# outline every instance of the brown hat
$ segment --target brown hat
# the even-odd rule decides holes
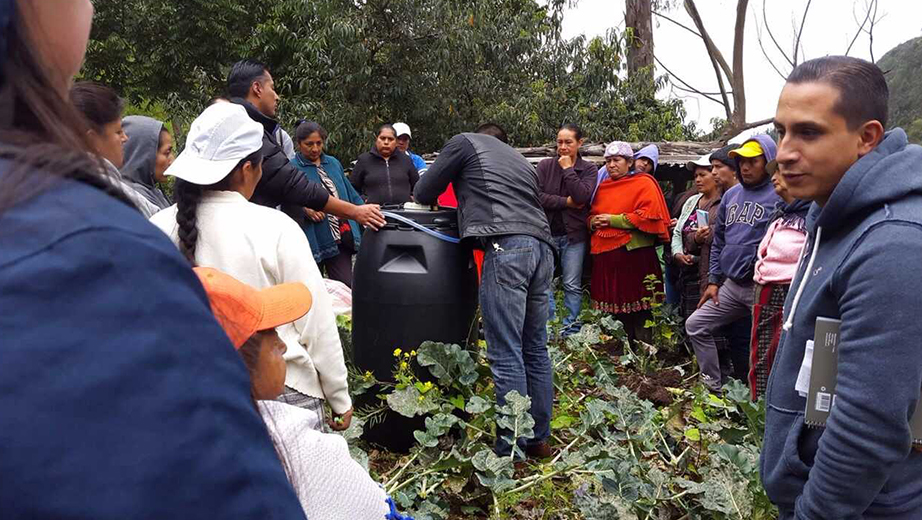
[[[286,283],[258,290],[216,269],[197,266],[194,270],[204,286],[214,315],[234,345],[238,349],[252,336],[259,331],[271,329],[294,321],[307,314],[312,304],[312,296],[308,288],[302,283]]]

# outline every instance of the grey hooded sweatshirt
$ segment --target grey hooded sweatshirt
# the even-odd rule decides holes
[[[159,148],[160,133],[165,125],[161,122],[146,116],[128,116],[122,119],[123,128],[128,136],[128,140],[124,148],[124,164],[120,172],[127,183],[148,201],[159,209],[163,209],[171,205],[170,201],[154,182],[154,173],[157,152]]]
[[[922,147],[908,144],[904,131],[894,128],[874,150],[854,163],[846,172],[823,207],[813,204],[807,216],[808,240],[784,308],[784,327],[768,384],[766,421],[760,472],[767,495],[779,507],[782,519],[922,519],[922,453],[912,450],[909,420],[919,402],[922,385],[922,274],[918,267],[922,252]],[[825,428],[806,427],[804,423],[805,399],[794,389],[807,341],[813,339],[816,317],[841,319],[836,396]]]

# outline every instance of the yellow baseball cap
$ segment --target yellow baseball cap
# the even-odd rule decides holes
[[[746,142],[740,147],[729,152],[730,157],[740,156],[748,158],[757,157],[764,154],[764,152],[758,141],[752,140]]]

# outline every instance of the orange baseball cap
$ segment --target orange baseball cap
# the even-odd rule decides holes
[[[234,345],[238,349],[252,336],[259,331],[272,329],[278,326],[292,322],[306,315],[312,306],[312,294],[303,283],[286,283],[258,290],[216,269],[204,267],[193,268],[205,288],[214,315]]]

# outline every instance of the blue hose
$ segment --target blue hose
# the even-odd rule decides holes
[[[461,242],[460,238],[453,237],[433,230],[419,224],[413,220],[392,212],[386,211],[382,211],[383,215],[408,225],[433,237],[450,243],[457,244]]]

